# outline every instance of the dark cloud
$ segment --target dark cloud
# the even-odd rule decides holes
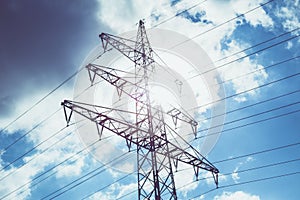
[[[98,7],[97,2],[93,1],[71,0],[73,1],[59,0],[28,0],[24,1],[20,0],[2,0],[0,3],[0,67],[1,71],[0,76],[0,99],[4,99],[8,96],[21,96],[29,93],[33,90],[43,89],[57,85],[59,80],[63,80],[76,69],[89,51],[99,42],[98,37],[99,32],[106,30],[98,21],[96,16]]]
[[[0,98],[0,120],[3,117],[9,117],[12,113],[13,115],[13,113],[15,109],[15,105],[16,101],[12,98],[14,97],[9,96],[5,96],[5,97]]]

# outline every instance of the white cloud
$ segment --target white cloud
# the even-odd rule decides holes
[[[211,186],[215,186],[215,182],[211,172],[203,172],[202,175],[203,178],[205,178],[207,185]],[[219,173],[218,177],[218,181],[220,185],[221,184],[227,180],[226,176],[222,175],[224,174]]]
[[[253,161],[254,161],[254,158],[252,156],[248,156],[245,161],[242,161],[238,163],[238,164],[233,171],[231,175],[231,177],[235,183],[239,183],[238,182],[240,178],[238,171],[241,166]]]
[[[291,34],[295,36],[299,35],[300,33],[299,26],[300,28],[300,21],[299,4],[299,0],[295,1],[285,1],[281,2],[281,4],[276,6],[274,9],[274,13],[277,18],[278,16],[278,21],[281,25],[286,31],[289,31],[296,30],[291,33]],[[296,43],[293,43],[293,41],[289,41],[286,46],[286,47],[288,50],[293,47]],[[300,43],[300,39],[298,39],[297,42]]]
[[[300,1],[284,1],[284,2],[276,7],[274,14],[278,17],[284,29],[290,31],[300,27],[300,16],[298,6],[299,8],[298,3]],[[296,30],[298,31],[294,31],[292,34],[296,35],[300,33],[300,30]]]
[[[187,197],[187,193],[196,189],[200,183],[199,181],[195,182],[192,182],[195,180],[195,176],[192,167],[189,167],[188,170],[183,170],[185,171],[179,172],[174,174],[175,180],[175,184],[177,188],[181,188],[178,190],[184,195],[182,196]],[[187,185],[186,185],[187,183],[192,183]],[[187,166],[186,164],[185,167]]]
[[[242,191],[238,191],[236,192],[223,192],[223,194],[219,196],[219,195],[214,197],[214,200],[242,200],[240,199],[245,200],[260,200],[260,197],[256,195],[252,195],[248,193],[246,193]]]
[[[288,41],[286,45],[286,47],[288,50],[292,48],[293,46],[293,42],[289,41]]]
[[[198,42],[211,58],[213,60],[217,60],[219,59],[240,51],[250,46],[251,45],[244,42],[234,40],[233,33],[238,26],[236,22],[232,21],[224,26],[222,26],[217,29],[194,39],[194,41]],[[257,63],[255,59],[245,58],[243,59],[221,68],[219,70],[225,80],[232,79],[231,81],[234,91],[239,92],[256,87],[263,83],[267,77],[267,73],[263,70],[263,66]],[[225,21],[234,17],[239,14],[257,6],[259,2],[248,4],[240,1],[235,3],[235,1],[230,4],[232,6],[225,6],[219,1],[209,1],[199,7],[191,10],[191,14],[195,14],[198,12],[205,11],[205,17],[216,25],[220,24]],[[176,20],[172,20],[161,27],[176,31],[188,36],[188,37],[192,37],[213,27],[213,24],[207,24],[191,23],[188,19],[179,16]],[[260,25],[268,29],[273,26],[273,22],[261,7],[254,12],[255,16],[262,21],[257,21],[255,17],[249,18],[245,14],[245,19],[254,26]],[[246,53],[241,53],[231,57],[215,64],[215,66],[219,66],[231,61],[237,59],[246,55]],[[221,44],[223,40],[228,38],[232,38],[230,43],[228,45],[228,49],[222,49]],[[261,70],[238,79],[233,79],[234,78],[258,69],[262,69]],[[239,97],[238,101],[245,101],[246,99],[245,94],[243,97]],[[252,91],[247,94],[254,95],[258,92],[256,91]],[[219,11],[221,8],[223,11],[221,16]],[[257,12],[260,13],[258,16]]]
[[[147,6],[145,6],[145,1],[141,0],[137,0],[133,1],[134,0],[118,2],[112,1],[98,0],[99,4],[99,9],[98,14],[99,18],[103,23],[107,25],[114,31],[118,33],[122,33],[124,31],[128,31],[136,28],[136,23],[141,19],[146,19],[151,16],[151,14],[155,12],[159,8],[163,8],[158,10],[160,10],[163,12],[168,10],[169,6],[164,4],[167,1],[147,1]]]
[[[262,26],[266,28],[272,28],[274,24],[274,23],[271,17],[269,16],[268,15],[263,8],[260,8],[253,12],[247,13],[245,16],[245,20],[250,24],[255,27],[258,26]],[[243,1],[236,0],[232,0],[231,3],[233,8],[236,12],[238,14],[242,14],[246,12],[252,8],[254,8],[265,2],[266,1],[260,0],[256,0],[247,2]]]
[[[80,150],[82,146],[78,137],[73,133],[67,137],[63,137],[75,129],[75,126],[70,126],[59,133],[50,139],[47,139],[66,126],[66,123],[64,117],[62,110],[29,133],[25,139],[28,143],[35,146],[46,140],[48,140],[35,148],[36,153],[32,155],[22,158],[25,166],[17,167],[11,166],[11,168],[2,171],[1,178],[9,174],[9,176],[1,180],[0,197],[10,192],[27,183],[30,183],[33,177],[40,173],[42,173],[47,166],[54,165],[62,161],[74,153]],[[47,117],[53,112],[60,107],[60,101],[65,98],[71,97],[72,90],[66,90],[58,91],[45,100],[39,105],[33,109],[7,129],[8,134],[13,134],[19,130],[23,130],[25,132],[30,130],[41,121]],[[80,157],[76,161],[67,163],[65,165],[58,167],[56,177],[75,176],[80,174],[84,165],[84,157]],[[38,93],[35,93],[22,100],[17,106],[18,114],[23,112],[44,95],[43,90]],[[23,193],[13,198],[15,199],[24,199],[31,194],[31,184],[28,184],[20,190]],[[1,126],[5,126],[9,122],[16,118],[18,115],[16,115],[1,121]],[[19,148],[18,143],[10,148]],[[10,149],[6,151],[9,153]]]
[[[251,162],[255,160],[252,156],[248,156],[250,157],[247,157],[246,162]]]
[[[133,191],[137,190],[137,185],[136,183],[132,183],[124,185],[119,183],[115,183],[108,188],[107,191],[100,191],[96,193],[89,197],[90,200],[96,200],[100,199],[107,200],[113,200],[121,197]],[[130,195],[123,199],[132,199],[132,196]]]
[[[231,175],[231,176],[235,183],[238,183],[239,178],[240,179],[239,175],[237,171],[238,171],[239,167],[236,167]]]

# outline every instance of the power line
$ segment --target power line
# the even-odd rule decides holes
[[[281,146],[276,147],[263,150],[255,152],[242,155],[229,158],[221,160],[219,160],[212,163],[215,164],[229,161],[233,160],[247,157],[260,154],[266,153],[279,150],[288,148],[300,145],[300,142],[295,142],[297,143],[293,143]]]
[[[239,170],[232,172],[224,173],[220,175],[222,176],[229,176],[238,173],[242,173],[256,170],[266,168],[273,167],[275,166],[287,164],[300,161],[300,158],[295,158],[297,159],[294,159],[283,161],[271,163],[272,164],[262,165],[245,169],[241,170]],[[187,187],[186,186],[188,185],[201,180],[213,179],[213,177],[202,177],[204,178],[197,179],[197,180],[187,184],[179,188]],[[180,170],[177,172],[188,170],[186,169],[182,169],[184,170]]]
[[[300,142],[296,142],[298,143],[287,144],[287,145],[275,147],[267,149],[260,151],[255,152],[233,157],[226,159],[213,162],[211,163],[215,164],[219,163],[233,160],[251,156],[261,154],[279,150],[288,148],[300,145]],[[241,173],[245,171],[250,171],[263,168],[286,164],[288,163],[295,162],[300,160],[300,158],[295,159],[274,163],[251,168],[243,170],[240,170],[234,173]],[[116,199],[121,199],[128,195],[132,194],[137,191],[133,191],[126,194],[121,197],[120,197]],[[193,181],[177,189],[179,189],[185,187],[190,184],[194,183],[196,181]],[[101,191],[106,188],[106,187],[98,190],[93,193],[94,194]],[[206,178],[202,178],[198,179],[198,181],[207,179],[212,177],[208,177]],[[186,170],[190,168],[188,168],[184,169],[175,171],[178,172]],[[221,174],[225,176],[231,174],[235,172],[230,172],[232,173],[223,174]]]
[[[24,153],[20,156],[12,161],[8,164],[4,166],[0,169],[0,171],[2,171],[13,164],[17,161],[21,159],[23,157],[34,151],[34,150],[43,144],[59,134],[65,129],[68,127],[64,127],[62,128],[49,137],[39,143],[29,150]]]
[[[271,163],[272,164],[262,165],[245,169],[232,172],[221,174],[221,176],[225,176],[224,177],[232,175],[236,173],[243,173],[256,170],[261,169],[272,167],[280,165],[283,165],[295,162],[298,162],[300,159],[300,158],[296,158],[298,159],[293,159],[284,161]],[[202,180],[213,179],[213,177],[204,177],[196,180],[183,185],[177,189],[179,189],[184,188],[191,184],[198,182]],[[182,171],[187,170],[185,169],[181,170],[179,171]],[[221,188],[222,188],[222,186],[218,187]]]
[[[224,25],[234,20],[244,16],[245,15],[254,11],[274,1],[275,0],[271,0],[267,2],[259,5],[259,6],[253,8],[247,11],[242,14],[237,15],[237,16],[219,24],[209,29],[194,36],[193,37],[183,41],[171,47],[171,49],[172,49],[185,43],[198,37],[207,33]]]
[[[37,128],[43,124],[51,118],[57,113],[60,111],[61,111],[62,108],[61,107],[58,109],[43,120],[41,121],[37,124],[31,129],[19,137],[3,149],[3,151],[6,151],[14,145],[19,141],[28,135]],[[84,93],[89,89],[92,87],[93,87],[99,83],[103,81],[100,81],[88,87],[81,92],[73,98],[75,99],[82,95]]]
[[[8,165],[3,168],[7,168],[10,165],[12,164],[26,155],[31,152],[39,146],[41,145],[58,134],[67,127],[64,127],[53,135],[51,136],[47,139],[43,141],[37,145],[27,152],[23,154],[23,155],[19,157],[11,163]],[[55,145],[60,142],[68,136],[71,135],[72,132],[70,133],[60,140],[56,142],[49,147],[42,151],[41,153],[43,153]],[[1,179],[2,180],[16,171],[20,169],[21,168],[19,168],[14,171],[10,173]],[[37,156],[33,158],[23,165],[20,167],[22,167],[27,164],[35,158],[37,157]],[[110,136],[108,137],[102,139],[102,140],[110,138]],[[51,168],[51,169],[46,172],[48,172],[53,169],[55,168]],[[27,182],[26,184],[22,186],[22,187],[28,184]],[[74,122],[73,124],[69,124],[71,125],[75,124]],[[77,128],[78,130],[81,126]],[[20,186],[17,190],[21,188]],[[70,159],[67,159],[64,161],[68,160]],[[39,176],[35,178],[41,177]],[[40,153],[38,156],[41,155]],[[57,167],[58,165],[54,166]],[[44,172],[42,175],[45,174]],[[61,164],[63,163],[58,164],[60,165]],[[83,120],[79,121],[80,122]],[[98,142],[97,140],[96,142]]]
[[[243,59],[250,56],[266,50],[286,42],[290,40],[294,39],[300,36],[300,35],[296,35],[289,38],[276,43],[269,46],[256,51],[250,54],[247,54],[241,57],[223,64],[208,70],[199,74],[197,74],[189,78],[190,79],[197,77],[197,76],[205,74],[212,71],[230,64]],[[244,49],[236,52],[230,55],[224,57],[212,62],[209,64],[204,67],[207,67],[212,66],[216,63],[223,60],[231,57],[240,53],[244,52],[248,50],[266,43],[291,33],[299,29],[300,29],[300,28],[296,28],[292,30],[287,32],[286,32],[274,37],[261,42]],[[300,57],[300,56],[296,56],[287,60],[282,61],[263,68],[261,69],[255,70],[251,72],[236,77],[229,80],[223,81],[216,84],[219,85],[226,82],[251,74],[261,70],[276,66],[276,65],[281,64]],[[156,54],[160,60],[164,63],[165,66],[168,66],[160,57]],[[168,71],[171,75],[172,76],[176,78],[172,73],[165,69],[164,70]]]
[[[265,47],[249,54],[243,56],[236,59],[230,61],[224,64],[222,64],[210,69],[203,72],[190,77],[189,79],[191,79],[205,74],[209,72],[214,71],[214,70],[219,69],[230,64],[243,59],[251,56],[266,50],[274,47],[284,43],[288,41],[292,40],[300,36],[300,35],[297,35],[293,36],[289,38],[273,44],[267,47]]]
[[[0,133],[2,133],[4,131],[10,126],[18,120],[25,115],[31,110],[38,105],[48,97],[61,87],[70,80],[78,74],[83,68],[80,69],[75,72],[65,80],[56,87],[53,89],[39,100],[35,103],[29,108],[26,110],[16,118],[5,126],[5,127],[1,129]]]
[[[19,170],[24,166],[30,163],[32,160],[48,150],[52,147],[59,143],[72,134],[72,132],[69,133],[64,136],[64,137],[52,144],[41,152],[36,156],[33,158],[29,160],[25,163],[23,164],[18,168],[4,176],[0,178],[0,181],[4,180],[7,177],[11,175],[17,171],[18,170]],[[64,127],[62,128],[51,136],[45,140],[44,140],[40,143],[32,148],[28,151],[23,154],[8,164],[1,169],[1,171],[12,165],[14,163],[22,158],[26,155],[28,154],[37,148],[41,145],[55,136],[56,136],[61,133],[61,132],[67,128],[68,127]],[[69,124],[72,125],[74,124]]]
[[[1,197],[1,199],[6,198],[8,196],[9,196],[27,185],[31,184],[34,181],[38,179],[54,169],[63,164],[69,161],[89,148],[93,146],[99,142],[100,141],[102,141],[111,138],[111,136],[107,136],[109,137],[102,138],[102,140],[97,140],[92,143],[89,145],[83,148],[67,158],[58,163],[42,173],[35,177],[31,180],[19,187],[5,195],[6,196]],[[56,173],[55,171],[54,173],[53,173],[45,178],[41,180],[40,180],[33,185],[34,186],[42,182],[48,178]],[[25,191],[21,192],[22,193]]]
[[[300,112],[300,109],[296,110],[289,112],[278,115],[277,115],[270,117],[260,120],[249,123],[248,123],[234,127],[223,130],[222,133],[226,132],[240,128],[241,128],[255,124],[260,123],[271,120],[285,116],[286,116]],[[197,139],[203,138],[217,134],[219,134],[219,132],[215,132],[213,133],[207,134],[203,136],[197,137]]]
[[[82,200],[86,199],[98,192],[99,192],[111,186],[116,183],[117,183],[126,178],[135,173],[136,172],[131,172],[133,173],[130,173],[122,177],[107,185],[97,190],[96,191],[85,196],[80,200]]]
[[[261,104],[271,101],[281,98],[300,92],[300,89],[299,89],[283,94],[267,99],[251,104],[241,107],[228,111],[225,112],[220,114],[209,117],[204,119],[205,120],[210,120],[216,117],[222,116],[225,115],[232,113],[248,108]]]
[[[252,155],[256,154],[263,153],[276,150],[289,147],[296,145],[299,145],[300,143],[296,143],[294,144],[287,145],[279,147],[278,147],[271,149],[262,151],[249,154],[241,156],[234,158],[227,159],[227,160],[231,160],[243,157]],[[218,162],[214,162],[214,163],[218,163],[221,161],[216,161]],[[225,161],[224,159],[223,161]]]
[[[281,146],[279,146],[267,149],[254,152],[242,155],[236,156],[221,160],[211,162],[213,163],[211,164],[216,164],[225,162],[230,161],[247,157],[262,154],[267,153],[284,149],[294,147],[300,145],[300,142],[295,142],[297,143],[292,143]],[[177,172],[184,171],[184,170],[188,170],[190,168],[184,168],[186,169],[178,170],[177,171]]]
[[[151,27],[151,29],[155,28],[160,25],[169,21],[177,17],[190,10],[206,2],[207,1],[209,0],[205,0],[200,2],[196,4],[195,4],[192,6],[188,8],[183,10],[184,11],[179,11],[181,12],[177,13],[171,17],[168,18],[158,23]]]
[[[215,63],[226,59],[234,56],[238,54],[259,46],[263,44],[267,43],[271,41],[279,38],[283,36],[287,35],[300,29],[300,28],[295,28],[295,29],[288,31],[278,35],[271,38],[255,44],[242,50],[236,52],[228,56],[226,56],[215,61],[212,62]]]
[[[43,200],[49,197],[52,197],[49,199],[53,199],[76,187],[85,182],[98,175],[102,173],[106,170],[106,167],[110,164],[114,163],[115,162],[120,162],[117,160],[123,157],[129,153],[127,152],[119,156],[113,160],[109,162],[104,165],[104,164],[97,168],[78,178],[62,187],[61,187],[55,191],[41,198],[43,199],[40,200]],[[76,184],[65,190],[59,193],[54,196],[53,195],[58,192],[66,188],[75,183],[76,183]],[[76,182],[78,181],[81,181],[77,183]],[[88,176],[90,177],[87,177]]]
[[[248,169],[238,170],[237,171],[223,174],[221,175],[227,176],[231,175],[235,173],[242,173],[255,170],[266,168],[273,167],[275,166],[287,164],[299,161],[300,159],[300,158],[296,158],[296,159],[289,160],[273,163],[265,165],[249,168]],[[212,176],[211,178],[213,178]]]
[[[247,76],[256,72],[268,69],[272,67],[274,67],[290,61],[300,58],[300,56],[297,56],[281,61],[278,62],[267,66],[260,69],[254,70],[245,74],[240,75],[233,78],[222,81],[216,84],[213,85],[219,85],[233,80],[241,78],[245,76]]]
[[[202,129],[197,131],[197,133],[203,132],[214,128],[221,127],[221,126],[230,124],[234,123],[247,119],[254,117],[271,112],[285,108],[296,105],[300,103],[300,101],[296,101],[298,102],[294,102],[289,104],[284,105],[274,108],[261,112],[257,113],[244,117],[230,121],[220,124],[212,126],[208,128]]]
[[[190,200],[192,200],[193,199],[209,193],[218,189],[221,189],[231,187],[242,185],[258,182],[265,181],[273,179],[281,178],[289,176],[292,176],[300,174],[300,171],[295,172],[289,173],[288,173],[275,176],[273,176],[257,179],[241,182],[233,184],[226,185],[222,186],[219,187],[208,191],[199,195],[197,195],[191,198]]]
[[[69,77],[56,87],[34,104],[28,109],[25,111],[19,116],[2,129],[0,132],[1,133],[8,128],[8,127],[19,119],[26,114],[32,109],[43,101],[49,96],[66,83],[74,77],[82,70],[85,68],[83,67],[74,72],[70,77]],[[203,33],[197,35],[192,38],[193,39],[201,35],[227,23],[238,17],[231,19],[216,26],[211,29],[208,30]],[[253,11],[275,0],[271,0],[252,9],[239,16],[239,17],[245,14]],[[205,2],[205,1],[198,3],[187,9],[185,10],[187,11]],[[172,17],[173,18],[181,14],[177,14]],[[166,22],[162,22],[158,25],[165,23]],[[97,57],[98,59],[102,54]],[[182,44],[183,43],[185,42],[180,43]],[[180,44],[176,44],[179,45],[181,45]],[[157,24],[156,26],[158,26]]]
[[[234,157],[226,159],[213,162],[213,164],[215,164],[219,163],[233,160],[242,158],[255,155],[260,154],[261,154],[269,152],[283,149],[288,148],[295,146],[300,145],[300,142],[295,143],[289,144],[282,146],[276,147],[264,150],[251,153],[247,154]],[[84,148],[81,152],[86,149],[88,148]],[[54,174],[53,172],[52,176]],[[78,154],[77,152],[76,155]],[[37,177],[38,178],[41,176]],[[48,171],[50,171],[49,169]],[[35,185],[37,185],[36,183]]]
[[[199,108],[213,104],[230,98],[235,97],[239,95],[244,94],[257,89],[268,86],[275,83],[292,78],[297,76],[300,75],[300,72],[294,74],[278,79],[274,80],[269,82],[256,87],[251,88],[240,92],[238,93],[233,94],[217,100],[204,104],[195,107],[190,109],[190,110]]]
[[[54,112],[47,117],[43,120],[41,121],[31,129],[24,134],[22,135],[7,146],[2,150],[5,151],[6,151],[14,145],[19,141],[25,137],[29,134],[34,130],[44,123],[51,118],[62,109],[60,108]]]

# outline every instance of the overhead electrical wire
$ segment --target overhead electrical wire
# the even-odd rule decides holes
[[[46,141],[44,140],[45,141],[43,141],[31,149],[21,156],[16,159],[16,160],[9,164],[10,165],[14,163],[15,161],[20,159],[26,155],[31,152]],[[22,166],[18,168],[14,171],[8,174],[4,177],[2,177],[0,181],[4,179],[6,177],[10,175],[15,172],[15,171],[20,169],[22,167],[27,164],[31,161],[34,159],[32,159],[30,160],[22,165]],[[64,141],[62,140],[66,138],[67,137],[65,137],[51,145],[42,152],[44,152],[48,150],[59,142]],[[51,136],[47,139],[46,140],[48,140],[52,138],[58,134],[67,127],[65,127],[63,128]],[[103,141],[105,139],[107,139],[111,137],[111,136],[103,138],[100,140]],[[66,135],[67,136],[71,135],[71,134],[72,132]],[[76,128],[78,129],[82,127],[82,126],[78,127]],[[38,154],[35,158],[40,155],[42,154]],[[76,123],[73,123],[68,126],[75,124]],[[52,171],[55,168],[51,168]],[[49,170],[48,170],[45,172],[49,172]],[[35,178],[41,177],[39,176]],[[83,120],[78,121],[80,122]],[[97,140],[96,143],[98,142]],[[93,145],[95,144],[94,142]],[[119,106],[121,106],[120,104]],[[56,165],[55,167],[57,167]],[[90,148],[90,145],[89,146]]]
[[[251,180],[237,183],[231,184],[220,186],[217,188],[215,188],[201,194],[195,196],[190,199],[191,200],[193,199],[201,196],[212,192],[213,191],[220,189],[231,187],[242,185],[258,182],[265,181],[273,179],[283,178],[283,177],[299,175],[300,173],[300,171],[296,171],[296,172],[287,173],[274,176],[272,176],[256,179]]]
[[[245,169],[232,172],[221,174],[221,176],[228,176],[232,175],[236,173],[243,173],[255,170],[261,169],[278,166],[279,165],[283,165],[291,163],[300,161],[300,158],[295,158],[297,159],[294,159],[283,161],[271,163],[272,164],[262,165]],[[196,180],[183,185],[182,186],[177,188],[177,190],[181,190],[179,189],[184,188],[196,182],[203,181],[201,180],[213,179],[213,177],[204,177]],[[121,199],[135,192],[136,191],[132,191],[128,193],[117,199]],[[220,186],[218,188],[214,188],[214,189],[208,191],[212,191],[214,190],[223,188],[224,186]],[[94,194],[101,191],[106,188],[102,188],[98,190],[94,193]],[[198,196],[197,197],[204,195],[202,194]],[[265,180],[269,179],[269,177],[265,177],[268,178]],[[230,186],[226,186],[227,187],[229,187]],[[231,184],[234,185],[236,184]],[[246,182],[248,182],[247,180]],[[255,182],[257,182],[256,180]],[[111,183],[110,185],[112,185]],[[176,172],[177,174],[177,171]]]
[[[87,181],[96,176],[106,171],[106,167],[108,167],[108,165],[116,162],[120,162],[117,160],[128,154],[130,152],[127,152],[122,154],[113,160],[105,164],[104,164],[89,172],[84,175],[83,175],[69,183],[64,186],[63,186],[47,195],[41,198],[41,200],[47,199],[49,197],[50,197],[49,199],[53,199],[76,187]],[[66,190],[63,190],[69,186],[72,186]],[[64,191],[60,192],[62,190]],[[76,185],[71,185],[74,184]],[[79,181],[81,182],[78,182]],[[76,183],[77,182],[79,183]],[[58,193],[59,192],[61,193]],[[59,194],[56,194],[57,193]]]
[[[100,141],[102,141],[111,138],[111,136],[107,136],[109,137],[102,138],[101,140],[97,140],[87,146],[86,146],[80,150],[66,158],[50,168],[40,174],[36,176],[31,180],[20,186],[14,190],[10,192],[4,196],[0,197],[0,199],[7,198],[5,197],[9,196],[27,185],[31,184],[33,182],[46,174],[51,171],[74,158],[82,153],[95,145]],[[33,184],[36,185],[42,182],[48,178],[56,173],[56,171],[49,176],[41,180],[40,179],[37,183]],[[89,154],[89,152],[86,153]]]
[[[294,29],[280,34],[266,40],[260,42],[253,45],[251,45],[251,46],[236,52],[227,56],[225,56],[212,62],[212,63],[216,63],[226,59],[234,56],[238,54],[254,48],[255,47],[257,47],[263,44],[265,44],[269,42],[279,38],[283,36],[287,35],[299,30],[300,29],[299,27]]]
[[[56,145],[68,137],[73,133],[71,132],[70,132],[64,136],[59,140],[58,140],[40,152],[34,157],[22,164],[17,168],[11,172],[0,178],[0,181],[4,180],[7,177],[13,174],[17,171],[21,169],[24,166],[28,164],[37,157],[48,150],[52,147]],[[59,134],[68,127],[64,127],[59,130],[60,131],[55,132],[52,136],[49,137],[45,140],[44,140],[40,143],[29,150],[20,156],[15,159],[11,162],[3,167],[1,170],[1,171],[5,169],[13,164],[17,161],[21,159],[25,156],[27,155],[37,148],[41,145],[48,141]],[[74,125],[75,123],[74,124],[70,124],[70,125]]]
[[[245,15],[250,13],[270,3],[274,1],[275,0],[271,0],[269,1],[268,1],[259,5],[260,6],[257,6],[241,14],[237,15],[235,16],[237,17],[234,17],[213,27],[192,37],[181,42],[171,47],[171,49],[172,49],[183,44],[196,38],[207,33],[220,27],[232,21],[244,16]]]
[[[212,162],[214,164],[222,163],[225,162],[237,159],[239,159],[247,157],[256,155],[266,153],[273,152],[271,151],[276,151],[288,148],[294,147],[300,145],[300,140],[299,142],[293,143],[288,144],[267,149],[254,152],[242,155],[236,156],[229,158],[225,159]]]
[[[299,89],[283,94],[273,97],[260,101],[241,107],[228,111],[225,112],[220,114],[214,115],[210,117],[203,119],[206,120],[210,120],[216,117],[223,116],[221,115],[226,115],[232,113],[245,109],[261,104],[272,101],[289,96],[290,95],[296,94],[296,93],[300,92],[300,89]]]
[[[208,130],[220,127],[230,124],[234,123],[251,118],[262,115],[268,113],[285,108],[296,105],[300,103],[300,101],[296,101],[298,102],[288,103],[290,104],[281,105],[281,106],[270,109],[264,111],[249,115],[249,116],[242,117],[231,121],[228,121],[224,123],[215,125],[208,128],[198,130],[197,133],[202,133],[200,132],[208,131]]]
[[[132,191],[128,193],[123,195],[120,197],[116,198],[116,200],[122,199],[125,198],[125,197],[130,195],[136,193],[136,191]]]
[[[28,135],[34,130],[51,118],[57,113],[59,112],[61,108],[60,108],[54,112],[47,117],[41,121],[31,129],[25,133],[23,134],[7,146],[2,150],[5,151],[6,151],[14,145],[19,141]]]
[[[34,147],[25,153],[21,156],[16,159],[12,162],[5,166],[4,168],[6,168],[11,165],[18,160],[19,160],[26,155],[36,149],[36,148],[44,143],[55,136],[62,132],[66,127],[63,128],[45,140],[38,144]],[[64,137],[64,138],[56,142],[49,147],[44,150],[43,152],[44,152],[49,149],[55,145],[59,142],[60,142],[67,137]],[[20,167],[18,168],[14,171],[8,174],[4,177],[1,178],[1,180],[15,172],[15,171],[20,169]],[[21,167],[22,167],[27,164],[31,161],[34,160],[32,159],[22,165]],[[87,90],[85,88],[82,93],[78,94],[80,95]],[[43,122],[50,118],[49,116],[47,119],[46,117],[46,120],[42,120],[44,121]],[[95,85],[93,85],[87,88],[87,89],[91,87]],[[67,134],[69,135],[65,135],[68,136],[72,133]],[[35,158],[41,154],[38,154]],[[69,124],[71,125],[75,124],[73,123],[74,124]],[[80,128],[79,126],[77,129]],[[55,114],[57,112],[56,110]],[[119,106],[121,106],[120,104]],[[52,167],[51,169],[53,169]],[[40,177],[39,175],[38,177]]]
[[[260,154],[269,152],[282,149],[289,148],[293,146],[299,145],[300,143],[300,142],[296,143],[286,145],[273,148],[260,151],[252,153],[247,154],[245,155],[234,157],[227,159],[219,161],[213,162],[214,164],[217,163],[223,162],[236,159],[250,156]]]
[[[300,109],[296,110],[295,110],[281,114],[266,118],[252,122],[241,125],[226,129],[222,130],[222,133],[234,130],[240,128],[241,128],[255,124],[260,123],[271,120],[286,116],[300,112]],[[214,135],[219,134],[219,132],[215,132],[213,133],[208,134],[195,138],[198,139],[199,139],[207,137]]]
[[[229,79],[224,80],[216,84],[211,85],[211,86],[218,85],[237,79],[244,77],[257,72],[260,71],[268,69],[276,66],[280,66],[282,64],[290,61],[295,60],[300,58],[300,56],[294,56],[294,57],[280,61],[264,67],[259,69],[254,70],[250,72],[243,74],[240,75]]]
[[[199,76],[203,75],[209,72],[213,71],[217,69],[223,68],[223,67],[235,62],[251,56],[261,52],[269,49],[279,45],[287,42],[294,39],[298,38],[300,36],[299,34],[294,36],[293,36],[287,39],[285,39],[279,42],[273,44],[269,46],[263,48],[251,53],[230,61],[224,64],[219,65],[203,72],[195,75],[187,79],[191,79],[196,77]]]
[[[114,182],[107,185],[101,188],[94,192],[87,195],[80,199],[82,200],[86,199],[90,197],[96,193],[101,191],[113,185],[114,184],[119,182],[123,180],[131,175],[135,173],[136,172],[133,172],[129,173],[126,175],[114,181]]]
[[[25,115],[31,110],[38,105],[48,97],[61,87],[66,83],[77,75],[83,68],[81,68],[79,69],[70,76],[57,86],[44,96],[30,107],[27,109],[21,114],[16,118],[5,126],[5,127],[1,129],[0,133],[2,133],[4,131],[10,126],[18,120]]]
[[[190,7],[179,12],[174,15],[173,16],[163,20],[160,22],[154,25],[149,29],[152,29],[158,27],[158,26],[167,22],[177,17],[190,10],[206,2],[207,1],[209,0],[205,0],[200,2],[196,4],[195,4]]]
[[[36,145],[27,151],[17,158],[5,165],[0,169],[0,173],[2,171],[13,164],[17,161],[21,159],[23,157],[34,151],[35,149],[42,145],[46,142],[50,140],[61,133],[61,132],[67,128],[65,125],[64,127],[59,130],[47,138]],[[72,124],[71,124],[69,125],[74,125]]]
[[[261,154],[269,153],[275,151],[277,151],[289,148],[295,147],[300,145],[300,140],[299,142],[287,144],[282,146],[279,146],[258,151],[245,154],[231,157],[226,159],[215,161],[212,162],[213,165],[226,162],[239,159],[248,157]],[[190,168],[185,168],[183,169],[178,170],[175,172],[179,172],[184,171],[189,169]],[[199,180],[201,180],[200,178]]]
[[[246,93],[259,88],[262,87],[266,86],[273,83],[278,82],[285,79],[298,75],[300,74],[298,73],[299,74],[292,75],[288,77],[282,79],[276,80],[278,81],[273,81],[267,84],[262,85],[245,91],[238,93],[235,94],[219,100],[217,101],[212,102],[207,104],[201,105],[196,108],[198,108],[212,104],[223,100],[229,98],[245,93]],[[54,112],[54,113],[38,124],[29,131],[24,134],[9,145],[5,148],[4,149],[5,152],[8,149],[21,139],[23,138],[39,126],[56,114],[60,109],[59,109]],[[278,62],[281,63],[287,61],[286,59],[285,61]],[[271,66],[278,64],[276,63]],[[298,58],[299,56],[298,57],[294,57],[294,58]],[[89,88],[92,87],[91,85]],[[82,91],[85,92],[86,90]],[[293,59],[292,57],[291,59]],[[288,60],[290,60],[289,58]],[[77,96],[79,96],[78,94]]]
[[[257,89],[268,86],[272,84],[277,83],[281,81],[289,79],[300,75],[300,72],[299,72],[297,73],[296,73],[289,75],[285,77],[280,78],[269,82],[252,88],[236,93],[225,97],[208,103],[200,105],[190,109],[190,110],[195,109],[202,108],[202,107],[210,105],[230,98],[235,97],[239,95],[244,94]]]
[[[283,147],[279,147],[282,148],[288,147],[290,146],[285,146]],[[265,152],[264,150],[263,152]],[[298,142],[298,144],[299,144],[299,143]]]

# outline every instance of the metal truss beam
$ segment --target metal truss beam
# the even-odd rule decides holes
[[[88,104],[80,105],[82,104],[72,102],[72,101],[65,100],[62,104],[64,108],[66,115],[66,119],[70,119],[70,117],[74,112],[98,124],[108,130],[122,137],[131,143],[151,151],[155,150],[158,154],[165,155],[163,154],[168,153],[175,162],[180,162],[188,164],[194,167],[195,171],[195,175],[198,176],[199,169],[204,169],[204,170],[212,172],[213,175],[217,175],[219,172],[217,168],[207,161],[206,157],[200,157],[200,153],[187,152],[160,135],[156,134],[153,137],[153,144],[152,142],[148,130],[136,127],[135,125],[110,117],[105,114],[97,112],[93,109],[94,105]],[[161,148],[164,144],[168,144],[169,149],[168,152]],[[70,109],[70,114],[67,114],[66,108]],[[142,133],[138,138],[136,134],[138,132]],[[103,134],[101,132],[99,135]]]

